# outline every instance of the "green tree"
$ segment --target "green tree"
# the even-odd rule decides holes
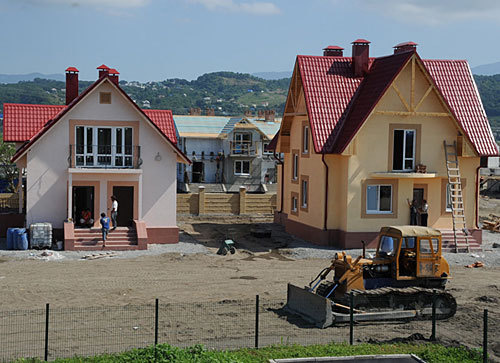
[[[15,165],[16,164],[11,163],[11,159],[15,152],[15,147],[13,143],[7,143],[3,141],[3,135],[0,134],[0,172],[3,179],[7,181],[7,187],[9,192],[15,192],[15,180],[18,175],[18,170]]]

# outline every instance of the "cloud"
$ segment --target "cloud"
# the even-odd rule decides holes
[[[421,23],[429,25],[437,25],[445,23],[476,19],[483,20],[493,20],[497,21],[500,17],[500,0],[356,0],[356,3],[361,7],[370,9],[405,22]]]
[[[252,14],[257,15],[275,15],[281,13],[281,11],[274,3],[270,2],[237,2],[234,0],[189,0],[189,2],[194,3],[200,4],[204,6],[208,9],[213,11],[220,10],[225,10],[235,12],[243,12]]]
[[[127,8],[134,8],[146,6],[150,3],[150,0],[19,0],[19,2],[27,2],[32,4],[41,5],[64,5],[76,7],[79,6],[85,6],[97,8],[112,8],[116,9]]]

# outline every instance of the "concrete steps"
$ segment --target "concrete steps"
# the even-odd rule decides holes
[[[103,250],[114,250],[118,251],[131,250],[135,250],[139,249],[137,238],[137,234],[135,229],[127,227],[118,227],[113,231],[109,231],[105,247],[103,245],[101,229],[97,228],[85,229],[75,229],[74,232],[75,239],[74,244],[74,249],[82,251]]]
[[[455,246],[454,239],[453,230],[441,230],[442,236],[442,248],[443,252],[455,252]],[[467,250],[466,237],[464,231],[457,231],[457,242],[458,252],[468,252]],[[482,252],[482,247],[480,243],[471,236],[473,235],[468,235],[467,238],[469,245],[469,252]]]

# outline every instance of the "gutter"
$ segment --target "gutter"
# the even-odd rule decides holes
[[[328,209],[328,189],[329,173],[329,169],[327,164],[325,161],[325,153],[323,150],[322,155],[322,161],[325,166],[325,196],[324,201],[325,199],[324,208],[324,223],[323,230],[327,230]]]
[[[283,212],[284,194],[284,161],[279,158],[276,153],[276,152],[275,148],[273,151],[273,155],[276,160],[281,167],[281,192],[280,205],[280,209],[278,212],[278,213],[282,213]]]

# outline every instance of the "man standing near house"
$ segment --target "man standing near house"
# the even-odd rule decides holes
[[[110,216],[111,214],[111,220],[113,228],[110,230],[115,230],[117,226],[117,216],[118,206],[118,202],[115,196],[113,196],[115,195],[111,196],[112,204],[111,211]]]

